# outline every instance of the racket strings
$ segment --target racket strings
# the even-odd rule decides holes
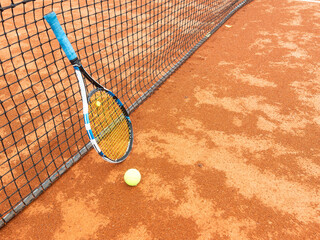
[[[105,115],[110,115],[111,124],[108,120],[108,127],[111,128],[107,130],[108,132],[106,135],[103,131],[106,127],[103,120],[99,118],[99,128],[96,133],[100,132],[103,136],[99,138],[99,146],[101,149],[109,158],[116,159],[124,155],[126,151],[128,140],[128,128],[126,122],[118,124],[117,119],[121,118],[122,111],[118,109],[117,110],[118,106],[113,105],[112,103],[108,103],[109,108],[107,110],[100,108],[104,110],[96,112],[100,117],[105,119],[109,118]]]
[[[112,123],[108,125],[111,129],[110,133],[103,136],[106,136],[99,141],[101,147],[103,142],[105,147],[106,146],[110,146],[108,148],[104,148],[104,153],[105,151],[107,155],[115,157],[124,155],[126,151],[128,139],[128,134],[127,123],[124,121],[123,123],[124,117],[122,117],[122,124],[121,121],[122,112],[119,108],[117,104],[113,104],[108,101],[108,105],[109,107],[107,112],[110,116]],[[99,112],[101,117],[102,116],[106,118],[106,112],[103,108],[103,110]],[[102,124],[100,122],[100,125],[104,125]],[[114,101],[113,99],[112,97],[112,101]]]
[[[127,146],[127,135],[125,131],[123,130],[127,127],[120,127],[116,129],[118,130],[117,131],[113,131],[110,136],[111,142],[113,143],[110,143],[114,146],[112,149],[108,149],[109,151],[108,150],[109,155],[122,156],[125,154]],[[118,142],[115,142],[117,138]],[[125,150],[124,152],[122,151]],[[122,125],[124,125],[123,123]]]
[[[104,90],[98,90],[90,97],[89,102],[89,116],[91,128],[94,136],[102,152],[110,159],[115,160],[119,159],[125,155],[128,149],[130,141],[130,129],[127,120],[120,107],[114,98]]]

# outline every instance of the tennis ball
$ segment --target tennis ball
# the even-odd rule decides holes
[[[100,101],[96,101],[96,106],[99,107],[101,106],[101,102]]]
[[[129,169],[129,171],[128,169],[124,175],[124,181],[130,186],[135,186],[139,183],[141,179],[141,175],[139,171],[136,169]]]

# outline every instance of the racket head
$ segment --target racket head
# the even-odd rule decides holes
[[[126,110],[120,100],[109,90],[102,88],[96,88],[89,93],[88,98],[88,122],[87,131],[92,144],[99,154],[105,160],[112,163],[119,163],[125,160],[132,148],[133,136],[132,123]]]

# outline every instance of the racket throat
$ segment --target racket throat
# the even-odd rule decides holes
[[[74,66],[72,67],[76,67],[81,68],[82,64],[81,66],[81,62],[78,58],[74,58],[76,59],[70,60],[70,63]]]

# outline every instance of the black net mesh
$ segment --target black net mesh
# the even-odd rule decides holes
[[[0,227],[33,200],[54,181],[84,155],[91,146],[84,127],[81,98],[77,80],[72,67],[60,48],[60,46],[42,16],[54,10],[86,70],[101,84],[114,92],[131,113],[144,100],[216,30],[237,10],[251,0],[123,0],[40,0],[1,0],[0,5],[0,180]]]

